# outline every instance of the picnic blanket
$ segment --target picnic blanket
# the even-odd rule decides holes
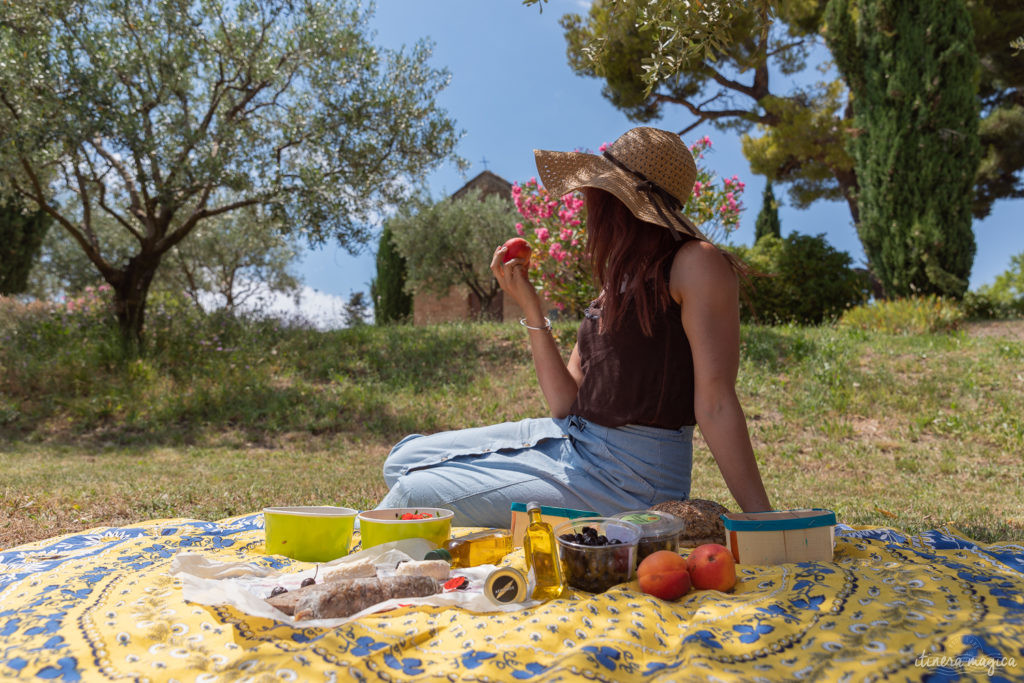
[[[742,681],[871,679],[918,680],[1024,680],[1024,545],[1011,543],[978,544],[947,528],[910,536],[893,529],[838,527],[834,562],[738,567],[739,582],[733,594],[695,590],[677,602],[664,602],[639,592],[634,581],[598,595],[583,593],[514,612],[477,613],[454,607],[403,607],[367,616],[335,628],[299,628],[227,607],[188,603],[170,566],[178,553],[201,553],[216,561],[247,562],[281,572],[306,571],[311,565],[265,554],[261,513],[214,522],[172,519],[66,535],[0,552],[0,680],[100,681],[121,679],[176,680],[420,680],[565,681],[574,680],[647,681],[709,679]],[[522,567],[522,550],[517,550],[505,562]]]

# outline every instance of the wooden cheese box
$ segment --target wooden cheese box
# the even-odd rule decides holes
[[[757,513],[727,513],[720,515],[725,527],[727,546],[738,564],[770,565],[794,562],[829,561],[833,560],[835,513],[825,509],[797,509]]]

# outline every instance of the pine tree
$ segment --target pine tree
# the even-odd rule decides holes
[[[408,319],[412,312],[412,296],[405,291],[406,275],[406,267],[405,260],[397,250],[392,239],[392,232],[386,223],[381,234],[376,259],[376,275],[371,284],[371,296],[374,307],[375,324],[384,324],[392,322],[401,322]]]
[[[9,295],[22,293],[26,290],[29,274],[34,264],[45,236],[52,222],[51,218],[44,211],[26,212],[18,201],[0,199],[0,295]]]
[[[778,203],[774,195],[771,181],[769,180],[766,184],[763,194],[762,202],[762,206],[755,223],[755,243],[761,240],[763,236],[772,235],[781,239],[781,227],[778,212]]]
[[[889,297],[931,293],[959,297],[966,291],[976,247],[972,230],[971,201],[980,152],[978,137],[977,61],[970,16],[962,0],[830,0],[826,13],[827,42],[852,92],[856,131],[851,147],[859,180],[860,237],[870,264]]]

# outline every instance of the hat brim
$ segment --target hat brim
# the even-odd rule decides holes
[[[637,218],[703,240],[708,240],[690,218],[680,211],[672,212],[665,206],[660,213],[648,195],[637,190],[637,179],[615,165],[604,157],[583,152],[569,152],[545,150],[534,150],[537,168],[543,185],[552,196],[560,197],[585,187],[593,187],[607,191],[623,202]]]

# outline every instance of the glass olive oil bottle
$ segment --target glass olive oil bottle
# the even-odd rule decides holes
[[[451,557],[451,567],[456,568],[463,568],[477,566],[485,564],[496,564],[512,550],[512,538],[511,531],[506,529],[487,529],[449,540],[443,545]]]
[[[526,506],[530,522],[524,534],[523,542],[526,564],[529,571],[529,577],[534,586],[531,598],[535,600],[547,600],[559,598],[564,594],[565,585],[552,526],[541,519],[540,503],[531,502]]]

